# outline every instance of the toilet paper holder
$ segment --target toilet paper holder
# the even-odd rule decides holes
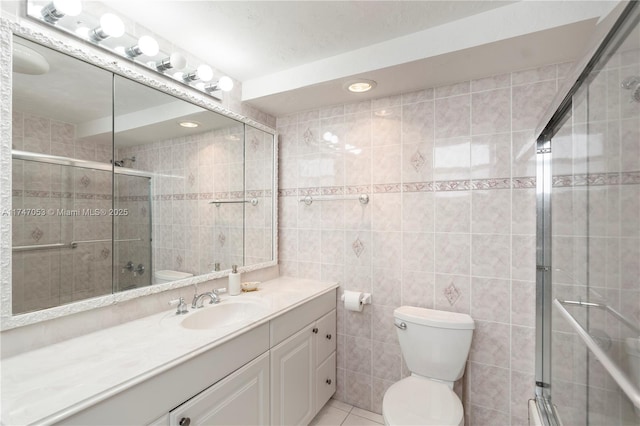
[[[371,293],[362,293],[362,295],[360,299],[360,304],[362,305],[371,304]],[[344,293],[341,297],[341,301],[344,301]]]

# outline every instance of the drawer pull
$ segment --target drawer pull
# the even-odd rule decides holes
[[[319,330],[318,329],[317,327],[314,327],[312,330],[313,333],[316,334],[317,334]]]
[[[191,421],[189,417],[185,417],[187,418],[183,418],[179,421],[179,425],[182,426],[189,426]]]
[[[326,337],[326,339],[331,340],[332,336],[331,334],[327,334]]]
[[[326,379],[326,384],[331,385],[332,381],[331,379]]]

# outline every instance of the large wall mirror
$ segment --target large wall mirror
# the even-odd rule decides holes
[[[12,117],[12,315],[24,314],[101,296],[183,280],[187,283],[220,277],[235,264],[246,267],[275,263],[274,210],[275,155],[274,134],[186,101],[23,38],[14,36],[13,108]]]

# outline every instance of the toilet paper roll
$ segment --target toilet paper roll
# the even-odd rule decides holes
[[[353,311],[360,312],[363,310],[363,305],[361,301],[363,295],[362,292],[350,291],[344,291],[344,306],[345,310],[349,311]]]

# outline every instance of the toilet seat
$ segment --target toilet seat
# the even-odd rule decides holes
[[[393,384],[384,395],[382,412],[386,425],[458,426],[464,424],[464,415],[462,403],[456,394],[446,384],[420,377],[411,376]]]

